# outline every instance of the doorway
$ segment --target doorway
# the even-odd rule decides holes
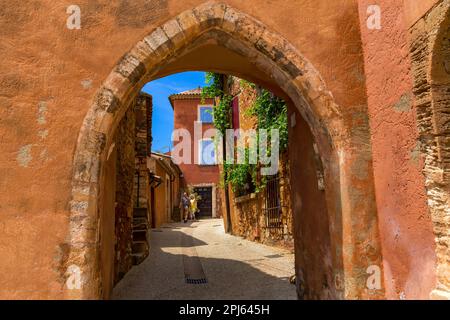
[[[198,207],[199,211],[196,216],[199,218],[212,218],[212,187],[194,187],[194,192],[198,194],[201,198],[198,202]]]

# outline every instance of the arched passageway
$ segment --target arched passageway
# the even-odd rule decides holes
[[[371,290],[366,287],[367,275],[366,271],[369,266],[381,267],[381,256],[378,240],[377,221],[371,164],[370,142],[366,120],[358,115],[352,115],[352,121],[347,121],[314,66],[281,36],[273,32],[253,18],[226,5],[208,3],[182,13],[154,30],[126,53],[99,89],[81,128],[75,155],[72,187],[69,251],[62,270],[73,264],[81,267],[83,284],[80,290],[66,290],[66,298],[97,298],[102,296],[105,285],[103,276],[100,271],[100,242],[102,226],[101,213],[103,206],[100,199],[104,193],[106,162],[117,126],[132,101],[146,82],[171,73],[189,70],[207,70],[238,75],[267,87],[289,100],[293,111],[298,113],[304,121],[303,132],[291,130],[291,134],[299,134],[309,137],[303,151],[297,148],[291,148],[292,172],[312,184],[312,178],[301,169],[314,156],[313,143],[317,145],[324,172],[325,190],[324,196],[325,204],[318,208],[313,202],[308,205],[304,198],[311,196],[309,188],[302,188],[300,178],[297,186],[293,184],[294,205],[300,215],[295,217],[297,275],[304,278],[307,285],[321,282],[323,268],[315,271],[319,274],[312,274],[315,266],[322,264],[324,260],[315,261],[306,269],[301,269],[304,259],[316,256],[320,251],[326,261],[326,269],[333,273],[330,277],[332,284],[327,290],[328,297],[347,298],[375,298],[383,295],[382,290]],[[330,235],[307,234],[313,230],[302,228],[300,219],[307,220],[313,225],[316,219],[322,225],[314,232],[324,232]],[[320,296],[320,292],[312,292],[311,296]]]

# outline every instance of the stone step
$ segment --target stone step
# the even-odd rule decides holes
[[[142,241],[147,241],[147,231],[145,230],[133,230],[132,234],[133,240],[133,242]]]
[[[148,254],[148,252],[144,252],[142,253],[136,253],[131,255],[132,257],[132,259],[133,265],[137,265],[141,263],[147,258]]]
[[[147,215],[147,208],[134,208],[133,212],[133,216],[134,218],[137,217],[145,217],[146,219]]]
[[[136,253],[140,253],[148,251],[149,247],[148,242],[146,241],[133,241],[132,246],[132,254]]]

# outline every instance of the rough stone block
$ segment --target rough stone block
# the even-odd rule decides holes
[[[253,46],[256,44],[265,31],[265,27],[256,20],[248,18],[240,19],[237,21],[237,25],[234,33],[240,37],[243,40]]]
[[[95,102],[96,106],[98,109],[98,111],[106,111],[112,113],[114,113],[118,108],[120,104],[120,100],[113,94],[112,90],[102,87],[104,88],[101,88],[96,97]]]
[[[289,45],[285,39],[281,38],[270,32],[264,31],[260,36],[259,40],[255,43],[255,47],[261,52],[266,55],[276,63],[276,64],[293,78],[295,78],[303,74],[303,71],[295,63],[300,63],[299,59],[295,58],[299,55],[294,53],[294,49]],[[305,67],[304,62],[300,66]]]
[[[140,60],[140,59],[130,54],[127,54],[122,58],[117,67],[116,70],[119,73],[129,80],[130,83],[134,85],[145,75],[146,69],[144,65]]]
[[[175,46],[176,48],[185,42],[185,37],[183,31],[181,27],[176,19],[172,19],[164,24],[162,27],[163,31],[165,32],[167,36]]]
[[[165,56],[169,54],[173,46],[173,45],[168,37],[162,28],[158,28],[155,30],[149,35],[144,38],[144,40],[150,47],[154,52],[160,56]]]
[[[104,87],[112,92],[118,101],[122,102],[126,100],[127,96],[135,89],[129,79],[118,72],[114,71],[109,75],[104,84]],[[121,103],[115,107],[121,108]]]
[[[199,22],[202,29],[206,29],[222,25],[224,14],[225,14],[226,6],[225,4],[216,4],[207,2],[193,9],[193,12],[197,18]]]
[[[200,24],[196,17],[192,11],[193,10],[189,10],[182,13],[176,18],[180,26],[184,33],[184,35],[187,41],[197,36],[201,29]]]
[[[231,34],[233,34],[237,28],[238,22],[244,19],[245,19],[244,16],[233,9],[228,7],[225,12],[224,15],[222,25],[222,29],[227,32]]]

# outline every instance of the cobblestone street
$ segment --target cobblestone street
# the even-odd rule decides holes
[[[208,299],[296,299],[295,286],[289,283],[289,277],[294,274],[294,255],[287,250],[270,247],[245,240],[224,233],[223,223],[221,219],[209,219],[187,224],[179,223],[166,225],[160,229],[154,229],[151,234],[150,247],[150,256],[141,264],[133,268],[116,286],[113,293],[113,299],[191,299],[195,300]]]

